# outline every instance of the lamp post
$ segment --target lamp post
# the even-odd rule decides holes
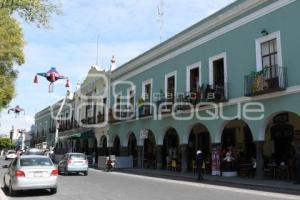
[[[55,136],[54,146],[51,148],[54,148],[49,150],[54,150],[52,149],[56,148],[58,141],[59,125],[58,118],[60,115],[67,99],[72,100],[74,95],[73,94],[73,93],[68,90],[61,104],[57,114],[56,113],[55,119],[55,123],[56,127]]]
[[[20,129],[22,130],[19,130],[20,135],[21,133],[20,139],[21,137],[21,150],[24,150],[25,148],[25,134],[26,130],[24,129]]]

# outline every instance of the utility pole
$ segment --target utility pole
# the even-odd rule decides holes
[[[161,43],[163,39],[163,35],[164,21],[164,1],[162,0],[160,1],[160,5],[158,7],[158,21],[160,24],[160,43]]]
[[[55,139],[54,146],[52,147],[53,149],[57,146],[59,135],[58,137],[59,129],[59,124],[58,119],[64,106],[67,99],[68,99],[72,100],[73,98],[73,93],[72,93],[69,91],[68,90],[61,104],[57,114],[56,113],[55,120],[56,129],[55,134]]]
[[[20,131],[19,129],[19,133],[22,135],[18,138],[21,138],[21,150],[24,150],[25,148],[25,134],[26,130],[25,129],[21,129]]]

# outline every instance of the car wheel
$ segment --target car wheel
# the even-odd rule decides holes
[[[64,175],[68,176],[69,174],[70,173],[66,170],[68,169],[64,169]]]
[[[51,194],[56,194],[57,192],[57,188],[51,188],[50,191]]]
[[[3,177],[3,181],[4,189],[7,191],[8,188],[5,181],[5,177]]]
[[[84,171],[84,176],[87,176],[88,175],[88,171],[86,171],[85,173]]]
[[[8,187],[9,191],[8,189],[9,195],[10,196],[14,196],[15,192],[12,187],[11,181],[9,184],[9,189]]]

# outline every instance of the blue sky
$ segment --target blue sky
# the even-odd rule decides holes
[[[49,70],[50,66],[56,66],[59,72],[69,77],[74,87],[79,79],[82,81],[90,68],[96,62],[97,36],[100,38],[99,64],[108,70],[111,57],[113,54],[117,59],[117,65],[119,66],[159,43],[159,27],[157,10],[160,0],[113,0],[109,1],[105,0],[95,0],[91,1],[81,0],[61,0],[60,2],[63,8],[63,15],[53,17],[51,21],[52,30],[39,29],[22,21],[21,23],[24,28],[24,33],[26,42],[25,53],[26,63],[20,67],[16,67],[19,71],[19,77],[16,83],[17,95],[11,103],[11,106],[21,105],[26,111],[26,115],[21,114],[17,119],[14,115],[8,115],[6,109],[1,113],[0,122],[0,134],[7,134],[11,127],[29,129],[34,122],[34,114],[40,110],[57,101],[63,96],[66,91],[64,87],[65,82],[61,81],[55,85],[54,94],[48,94],[48,82],[40,77],[40,83],[37,85],[33,84],[34,75],[38,72],[45,72]],[[167,39],[211,14],[235,0],[164,0],[164,35],[163,40]]]

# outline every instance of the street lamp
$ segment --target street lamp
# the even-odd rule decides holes
[[[54,146],[52,147],[53,149],[50,149],[51,151],[56,147],[58,142],[59,125],[58,119],[62,111],[62,109],[64,106],[67,99],[72,100],[73,100],[74,94],[68,90],[61,104],[57,114],[55,117],[55,126],[56,124],[55,139]]]
[[[20,139],[21,137],[21,150],[24,150],[25,148],[25,134],[26,130],[24,129],[20,129],[19,132],[21,134]]]

